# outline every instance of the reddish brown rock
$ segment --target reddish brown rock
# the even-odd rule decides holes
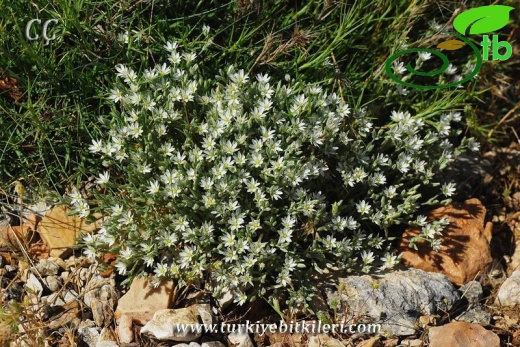
[[[500,347],[500,340],[497,334],[487,330],[481,326],[476,324],[472,324],[465,322],[459,322],[455,321],[440,327],[433,327],[429,329],[429,347]]]
[[[403,262],[408,266],[431,272],[444,273],[455,285],[462,285],[477,278],[485,272],[492,261],[490,246],[492,223],[485,224],[486,209],[478,199],[470,199],[461,204],[452,204],[431,211],[428,216],[429,221],[439,220],[446,216],[451,223],[445,228],[441,237],[441,249],[435,252],[426,241],[416,242],[417,250],[408,247],[409,239],[421,231],[417,228],[410,228],[405,231],[399,248],[403,255]]]

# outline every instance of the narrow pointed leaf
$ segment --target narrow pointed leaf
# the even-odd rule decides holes
[[[507,25],[509,18],[509,12],[514,9],[513,7],[501,5],[491,5],[479,7],[463,12],[457,16],[453,22],[453,25],[456,30],[463,35],[467,34],[469,28],[469,34],[482,34],[492,32],[500,29]]]
[[[442,42],[437,45],[437,48],[447,50],[456,50],[462,48],[465,44],[465,43],[459,40],[449,40]]]

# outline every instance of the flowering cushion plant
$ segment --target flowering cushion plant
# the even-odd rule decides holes
[[[164,278],[174,278],[184,283],[212,274],[215,295],[230,289],[240,305],[251,296],[286,290],[294,294],[309,280],[308,269],[321,269],[332,265],[351,271],[385,270],[400,261],[387,242],[389,227],[402,223],[423,225],[423,232],[415,239],[427,239],[436,247],[443,223],[430,224],[415,212],[423,205],[437,202],[438,195],[448,197],[454,193],[454,184],[439,181],[438,174],[462,147],[478,148],[473,139],[464,139],[457,149],[449,140],[454,132],[450,125],[461,121],[458,113],[443,114],[439,121],[431,124],[404,112],[392,112],[390,123],[377,127],[364,110],[352,110],[341,97],[321,87],[301,84],[287,76],[284,81],[274,81],[264,73],[253,77],[231,66],[219,76],[209,76],[198,64],[196,54],[181,51],[176,43],[167,43],[168,63],[159,64],[139,75],[127,67],[117,66],[118,83],[109,96],[117,105],[110,118],[103,121],[108,136],[93,140],[90,150],[102,156],[104,167],[96,182],[99,188],[93,201],[86,201],[76,192],[70,195],[77,214],[85,217],[95,208],[106,215],[100,232],[84,237],[85,251],[91,258],[103,252],[118,253],[117,272],[130,277],[150,272],[155,274],[155,286]],[[246,294],[246,283],[255,288]]]

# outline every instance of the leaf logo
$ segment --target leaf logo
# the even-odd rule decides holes
[[[447,50],[456,50],[462,48],[465,44],[465,43],[459,40],[458,40],[452,39],[454,40],[448,40],[441,43],[437,45],[437,48]]]
[[[470,34],[482,34],[498,30],[506,26],[509,19],[509,12],[515,8],[503,5],[490,5],[488,6],[484,6],[471,9],[460,14],[453,20],[453,25],[456,30],[463,35]]]

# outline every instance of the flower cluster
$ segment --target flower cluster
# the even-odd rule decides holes
[[[264,296],[269,288],[293,290],[304,282],[308,268],[321,269],[332,264],[350,271],[357,269],[367,272],[378,266],[382,270],[393,267],[400,258],[389,249],[383,231],[396,224],[410,222],[422,204],[436,202],[438,195],[450,196],[455,192],[452,183],[436,181],[437,173],[451,161],[457,150],[450,142],[451,124],[460,121],[460,115],[452,113],[443,116],[437,124],[430,125],[406,112],[392,112],[392,123],[378,128],[364,110],[352,110],[341,97],[320,87],[301,84],[288,77],[285,81],[274,81],[266,74],[251,76],[232,66],[218,76],[205,76],[195,54],[182,51],[177,43],[167,43],[168,63],[159,64],[139,75],[127,66],[117,66],[118,83],[109,96],[117,105],[108,124],[107,137],[93,140],[90,150],[102,156],[105,167],[96,181],[100,188],[96,196],[98,207],[106,216],[101,231],[84,239],[89,255],[108,251],[119,254],[117,272],[133,276],[148,272],[155,274],[155,285],[163,278],[175,278],[184,283],[211,274],[216,293],[232,289],[236,302],[243,303],[248,297],[243,289],[253,285]],[[421,220],[424,239],[435,241],[440,229]],[[468,139],[466,145],[476,147],[473,140]]]

